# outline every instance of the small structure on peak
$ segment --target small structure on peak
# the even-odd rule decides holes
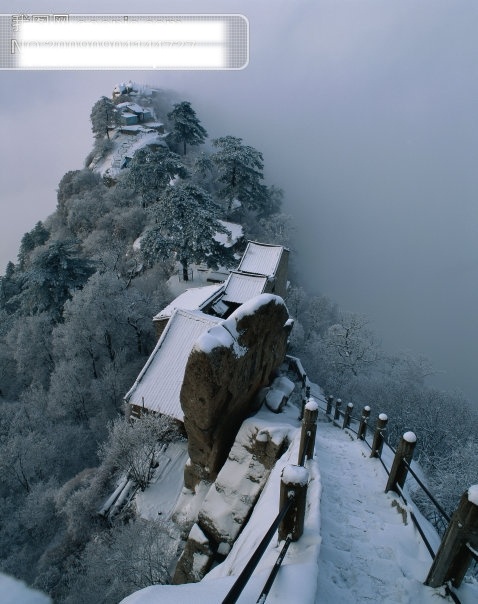
[[[283,246],[260,243],[249,241],[238,268],[239,272],[266,276],[272,283],[271,292],[285,298],[287,289],[288,261],[289,255],[289,250]]]
[[[152,96],[159,91],[154,88],[137,83],[130,80],[126,83],[123,82],[116,85],[112,92],[112,96],[113,100],[123,95],[137,96],[138,95],[148,96]]]
[[[145,107],[133,102],[124,102],[119,104],[115,107],[120,111],[120,118],[124,125],[132,125],[153,120],[155,116],[151,108]]]

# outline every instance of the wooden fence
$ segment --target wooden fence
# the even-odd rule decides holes
[[[363,408],[359,417],[353,415],[354,406],[351,402],[343,408],[342,401],[330,395],[326,399],[323,410],[328,419],[341,429],[347,429],[368,445],[371,451],[370,456],[380,460],[388,476],[385,492],[394,491],[408,504],[403,488],[409,473],[431,502],[447,527],[440,546],[436,553],[431,546],[424,530],[413,511],[409,509],[410,516],[422,538],[433,560],[425,584],[432,587],[446,586],[455,602],[460,602],[455,593],[451,591],[451,587],[459,587],[472,561],[478,562],[478,485],[471,486],[463,495],[460,504],[451,518],[436,499],[411,466],[412,459],[417,440],[414,432],[406,432],[401,438],[395,450],[386,439],[388,419],[386,414],[379,414],[373,429],[369,426],[371,409],[368,405]],[[388,447],[394,455],[391,467],[387,467],[382,457],[383,445]],[[311,430],[303,421],[302,432]],[[371,432],[371,443],[367,438]]]

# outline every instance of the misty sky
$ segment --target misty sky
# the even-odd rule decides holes
[[[435,383],[449,389],[460,388],[476,403],[478,343],[478,288],[477,193],[478,177],[478,3],[470,0],[360,0],[183,1],[133,3],[137,12],[243,13],[250,21],[250,64],[245,70],[234,72],[1,72],[1,131],[0,272],[16,255],[21,235],[56,209],[56,186],[65,171],[80,168],[92,144],[89,117],[92,104],[103,94],[109,95],[115,83],[129,79],[179,91],[194,107],[211,136],[235,135],[264,153],[268,181],[285,189],[286,211],[294,215],[298,226],[296,248],[299,264],[310,289],[333,297],[342,308],[367,315],[388,350],[409,349],[429,356],[435,367],[445,372]],[[2,12],[66,12],[132,12],[132,4],[120,1],[45,2],[4,1]]]

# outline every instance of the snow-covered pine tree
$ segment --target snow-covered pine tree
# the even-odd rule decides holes
[[[109,128],[118,124],[119,120],[119,115],[114,103],[109,98],[102,96],[93,106],[90,116],[92,130],[96,139],[102,139],[106,135],[109,141]]]
[[[184,101],[178,104],[175,104],[173,110],[168,114],[168,118],[172,121],[173,125],[172,137],[174,141],[183,144],[183,154],[186,155],[187,149],[187,144],[194,146],[203,144],[208,135],[207,132],[201,124],[189,101]]]
[[[186,183],[178,183],[173,187],[169,187],[161,198],[160,202],[154,205],[151,210],[155,220],[155,226],[146,234],[141,243],[141,250],[146,262],[152,264],[159,259],[169,257],[174,253],[182,266],[184,280],[188,281],[188,267],[193,262],[206,262],[209,266],[216,267],[219,257],[226,262],[229,260],[229,251],[214,240],[215,234],[228,232],[219,221],[219,209],[210,195],[203,189],[195,185]]]
[[[29,255],[35,248],[45,244],[48,239],[50,234],[41,221],[39,221],[32,230],[24,234],[22,238],[18,255],[19,267],[23,271],[25,268],[26,262]]]
[[[177,176],[181,178],[188,178],[188,173],[181,160],[180,156],[161,146],[158,150],[148,146],[137,151],[129,165],[129,172],[125,180],[125,184],[133,189],[142,196],[143,204],[143,208],[151,203],[157,201],[161,194],[163,189],[168,185],[169,181]]]
[[[264,166],[262,153],[252,147],[243,144],[242,139],[228,135],[213,140],[213,145],[219,150],[212,154],[212,159],[218,170],[217,181],[221,184],[220,195],[227,202],[228,214],[232,210],[234,201],[237,200],[248,209],[255,210],[261,213],[262,208],[269,205],[270,190],[262,183]]]
[[[63,306],[74,290],[82,286],[94,272],[93,263],[80,255],[76,241],[56,241],[43,248],[38,248],[38,252],[31,262],[29,269],[22,276],[22,291],[18,295],[22,311],[26,315],[32,315],[47,311],[57,318],[61,317]]]

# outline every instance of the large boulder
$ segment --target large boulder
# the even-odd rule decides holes
[[[180,395],[181,404],[184,414],[184,424],[187,432],[190,461],[185,470],[185,486],[192,489],[202,480],[213,482],[224,463],[242,422],[254,411],[254,396],[260,388],[269,383],[274,370],[280,366],[285,357],[288,337],[292,326],[284,300],[272,294],[261,294],[241,306],[224,322],[211,328],[201,336],[193,348],[187,363]]]

